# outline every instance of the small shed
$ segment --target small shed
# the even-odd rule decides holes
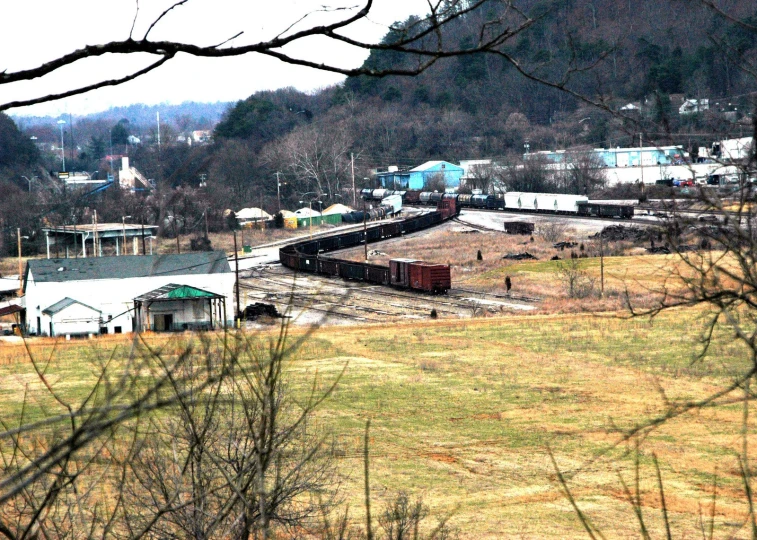
[[[74,299],[67,297],[42,310],[43,319],[42,323],[48,327],[50,336],[69,335],[94,335],[100,333],[102,314],[101,310],[95,308]]]

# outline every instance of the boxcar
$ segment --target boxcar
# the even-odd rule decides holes
[[[423,290],[429,292],[443,292],[448,290],[451,286],[450,268],[448,265],[424,263],[420,262],[408,263],[409,269],[410,287],[414,289]]]
[[[391,259],[389,263],[390,277],[390,284],[401,287],[410,287],[410,273],[409,264],[412,263],[418,262],[416,259],[404,258]]]

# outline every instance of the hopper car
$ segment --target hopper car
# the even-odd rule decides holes
[[[478,195],[467,194],[409,191],[395,191],[384,189],[363,189],[360,196],[367,200],[379,200],[392,195],[400,195],[405,205],[436,205],[441,200],[454,200],[458,208],[466,208],[515,211],[523,211],[552,214],[629,219],[634,217],[634,206],[589,201],[588,197],[576,195],[515,192],[493,195],[478,194]]]

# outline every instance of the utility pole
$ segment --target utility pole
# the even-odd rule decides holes
[[[353,207],[357,206],[356,205],[356,188],[355,184],[354,163],[354,155],[351,151],[350,155],[351,157],[351,174],[352,178],[353,196]]]
[[[281,187],[279,175],[281,174],[278,171],[274,174],[276,175],[277,183],[277,195],[278,209],[279,213],[281,211],[280,194],[280,185]],[[262,218],[262,213],[261,216]]]
[[[599,234],[600,238],[600,297],[604,297],[604,265],[603,242],[603,236],[601,230]]]
[[[644,184],[644,173],[642,143],[642,133],[639,133],[640,147],[639,157],[639,161],[641,169],[641,179],[642,187]]]
[[[364,227],[364,253],[365,261],[368,262],[368,251],[367,247],[368,243],[367,232],[367,221],[366,202],[367,201],[363,200],[364,212],[364,217],[363,221]]]
[[[180,248],[180,239],[177,228],[177,223],[176,225],[177,219],[176,212],[174,206],[173,213],[173,227],[176,238],[177,248],[177,253],[179,254],[181,253]]]
[[[18,266],[19,282],[19,286],[18,295],[19,297],[23,295],[23,275],[21,253],[22,255],[21,248],[21,239],[20,228],[17,228],[17,234],[18,256]]]
[[[94,246],[93,244],[94,257],[99,257],[98,252],[99,254],[98,247],[98,241],[97,218],[97,213],[95,209],[93,214],[94,234]]]
[[[236,229],[233,230],[234,246],[235,270],[236,305],[236,313],[235,317],[236,323],[235,325],[238,329],[241,325],[240,314],[241,313],[240,308],[239,268],[238,261],[238,253],[237,238]]]
[[[146,255],[145,236],[144,222],[144,218],[145,217],[141,216],[141,233],[142,253],[144,255]]]

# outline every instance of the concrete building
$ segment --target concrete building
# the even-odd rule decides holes
[[[426,188],[427,183],[435,179],[442,179],[446,188],[457,188],[460,184],[460,180],[465,170],[461,167],[445,161],[429,161],[421,165],[412,169],[403,171],[396,170],[396,167],[390,167],[388,172],[377,173],[377,177],[382,187],[395,190],[421,190]]]
[[[164,331],[194,329],[211,329],[225,326],[233,317],[233,292],[234,278],[225,253],[218,251],[182,254],[68,259],[35,259],[28,261],[25,274],[23,303],[26,332],[39,335],[83,335],[99,333],[119,333],[148,330]]]

